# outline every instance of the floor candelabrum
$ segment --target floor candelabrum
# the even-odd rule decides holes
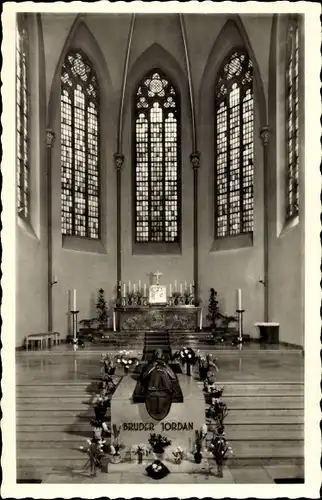
[[[72,326],[73,340],[75,344],[77,340],[77,316],[79,312],[79,310],[74,310],[76,311],[70,311],[72,315]]]
[[[238,324],[238,333],[237,342],[238,344],[242,344],[243,342],[243,312],[244,314],[245,310],[238,309],[237,311],[236,309]]]

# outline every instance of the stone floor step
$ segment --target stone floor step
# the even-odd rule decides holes
[[[304,421],[304,411],[302,410],[289,409],[285,410],[281,409],[270,410],[266,409],[260,410],[256,409],[248,410],[238,410],[229,410],[228,414],[225,420],[225,424],[273,424],[302,424]]]
[[[260,426],[253,425],[253,429],[248,430],[242,429],[243,425],[237,430],[230,430],[228,424],[225,429],[226,438],[230,441],[244,441],[242,440],[260,441],[258,440],[266,441],[295,440],[304,440],[304,425],[301,430],[293,429],[291,424],[289,427],[282,430],[277,429],[273,428],[279,426],[272,426],[266,430],[256,429]],[[211,439],[212,436],[212,432],[215,431],[216,427],[208,426],[208,434]]]
[[[220,372],[218,373],[216,385],[224,388],[223,397],[238,396],[281,396],[304,396],[304,384],[285,382],[287,383],[250,383],[244,382],[244,383],[221,381],[219,377]],[[203,382],[197,380],[196,384],[201,387],[203,386]]]
[[[62,441],[78,442],[80,446],[84,438],[80,435],[76,433],[74,435],[72,432],[68,433],[66,431],[60,430],[51,431],[41,430],[39,432],[27,431],[16,431],[17,446],[24,442],[31,443],[41,442]],[[88,436],[92,436],[92,428],[89,426],[87,426],[88,430]]]
[[[227,408],[231,410],[236,409],[280,409],[278,408],[285,409],[291,408],[296,409],[304,409],[304,398],[301,396],[234,396],[225,396],[221,399],[227,406]]]

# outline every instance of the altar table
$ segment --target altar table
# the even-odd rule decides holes
[[[114,320],[113,318],[114,329],[120,331],[124,330],[129,331],[156,331],[160,330],[167,331],[175,331],[194,332],[198,330],[202,322],[202,308],[193,306],[130,306],[123,308],[118,306],[114,310]]]

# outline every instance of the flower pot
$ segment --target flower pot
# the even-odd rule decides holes
[[[163,451],[153,451],[154,459],[157,460],[161,461],[164,460],[165,453],[164,449]]]
[[[201,452],[196,452],[195,451],[194,456],[195,463],[200,464],[202,459],[202,455]]]

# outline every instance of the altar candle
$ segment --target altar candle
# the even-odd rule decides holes
[[[174,283],[174,291],[177,292],[177,280],[175,280]]]
[[[72,292],[72,311],[76,311],[76,289],[73,289]]]
[[[185,281],[184,285],[184,289],[186,292],[187,288],[187,281]]]
[[[139,280],[138,285],[138,292],[141,292],[141,280]]]
[[[169,289],[169,295],[172,296],[172,285],[170,282]]]
[[[53,278],[53,282],[56,283],[57,283],[58,279],[57,281],[57,276],[54,276]]]
[[[146,284],[144,284],[144,297],[146,297],[147,296],[146,291]]]
[[[183,285],[184,284],[180,283],[180,292],[181,296],[183,293]]]
[[[123,297],[127,296],[126,295],[126,286],[124,282],[123,287]]]
[[[192,294],[192,284],[190,282],[190,294]]]
[[[242,293],[240,288],[238,289],[237,290],[237,310],[242,310]]]
[[[202,330],[202,326],[203,312],[201,308],[200,315],[200,320],[199,327],[200,331]]]
[[[131,281],[129,281],[129,286],[128,284],[129,288],[129,293],[131,293]]]
[[[136,283],[134,283],[133,288],[134,294],[136,291]]]
[[[113,312],[113,330],[115,333],[116,329],[116,315],[114,310]]]

